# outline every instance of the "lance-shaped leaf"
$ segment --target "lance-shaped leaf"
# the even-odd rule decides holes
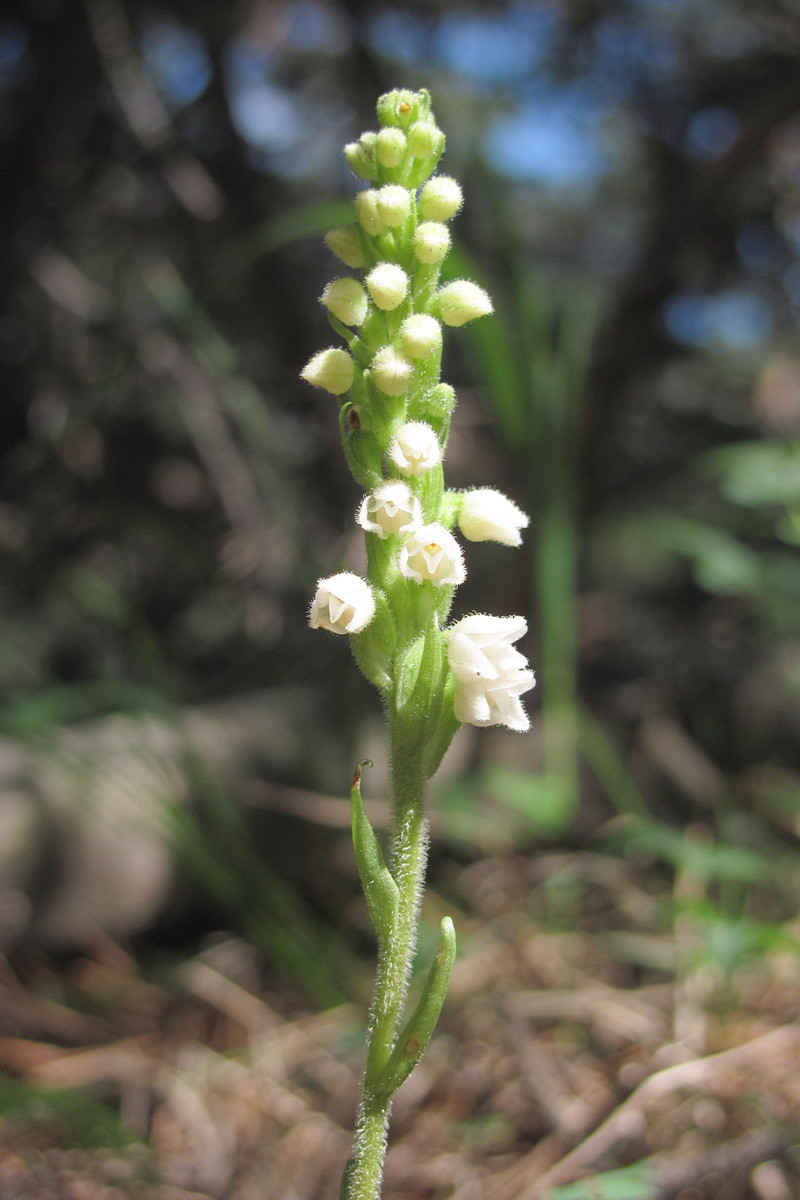
[[[394,1049],[377,1082],[376,1090],[387,1096],[391,1095],[405,1080],[419,1061],[431,1037],[443,1005],[452,967],[456,956],[456,936],[452,919],[448,916],[441,920],[441,942],[439,950],[431,966],[417,1006],[397,1039]]]
[[[394,925],[398,902],[398,887],[385,863],[379,843],[365,811],[360,789],[361,767],[370,760],[365,760],[356,767],[351,792],[351,817],[354,849],[360,878],[372,919],[381,942],[385,942],[390,936]]]

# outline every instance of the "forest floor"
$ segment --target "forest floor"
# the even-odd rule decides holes
[[[463,898],[470,914],[458,917],[460,952],[442,1020],[425,1058],[395,1100],[384,1200],[652,1200],[789,1200],[800,1195],[800,962],[792,948],[777,946],[724,973],[699,951],[702,931],[692,917],[680,917],[665,934],[662,914],[671,901],[642,864],[585,852],[530,857],[514,852],[450,870],[449,894]],[[221,934],[196,955],[149,972],[111,941],[58,964],[35,954],[2,969],[0,1199],[12,1200],[334,1200],[349,1146],[362,1059],[363,1008],[354,1003],[315,1013],[287,986],[265,981],[258,957],[245,942]],[[431,931],[444,903],[432,892],[424,909]],[[548,895],[549,919],[543,922],[530,897]]]

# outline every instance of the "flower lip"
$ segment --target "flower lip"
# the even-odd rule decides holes
[[[349,572],[341,572],[335,575],[318,581],[317,588],[309,612],[308,621],[311,628],[322,628],[338,634],[352,634],[361,632],[371,622],[376,610],[375,597],[369,584],[359,576]]]

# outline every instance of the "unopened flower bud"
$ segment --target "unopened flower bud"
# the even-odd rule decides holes
[[[386,262],[381,262],[370,271],[365,280],[367,288],[377,307],[385,311],[391,311],[398,307],[407,293],[409,281],[405,271],[398,265]]]
[[[411,210],[411,197],[408,189],[399,185],[387,185],[378,190],[376,200],[378,212],[387,227],[392,228],[400,226],[407,220]]]
[[[377,351],[370,365],[370,371],[373,379],[379,388],[388,395],[395,396],[402,396],[407,390],[410,382],[413,369],[413,364],[397,352],[393,346],[385,346]]]
[[[456,403],[456,393],[450,384],[440,383],[429,392],[425,399],[425,406],[428,413],[433,417],[443,418],[452,414]]]
[[[331,577],[319,580],[308,618],[310,628],[322,628],[337,634],[357,634],[367,627],[374,616],[376,607],[375,597],[369,584],[362,578],[349,572],[341,572]]]
[[[355,373],[355,362],[347,352],[339,348],[330,347],[317,353],[309,362],[301,373],[301,377],[308,383],[321,388],[335,395],[340,395],[348,391],[352,385]]]
[[[398,560],[398,567],[402,574],[420,584],[429,580],[437,586],[458,585],[464,582],[466,574],[462,551],[453,535],[439,525],[433,524],[420,527],[403,542]]]
[[[486,291],[470,281],[464,280],[456,280],[442,288],[437,295],[439,313],[443,322],[452,327],[459,327],[476,318],[493,312],[492,302]]]
[[[400,327],[399,334],[402,349],[411,359],[426,359],[432,352],[440,347],[442,343],[442,333],[440,324],[432,316],[425,314],[412,314],[403,321]]]
[[[362,286],[357,280],[349,278],[339,278],[328,284],[320,298],[323,305],[346,326],[360,326],[365,319],[368,311],[368,298]]]
[[[459,528],[467,539],[475,542],[492,541],[511,546],[519,546],[522,540],[520,530],[529,525],[529,519],[513,502],[500,492],[488,487],[466,492],[462,499],[458,519]]]
[[[401,163],[406,151],[406,137],[400,128],[383,128],[378,134],[375,149],[376,156],[381,165],[388,168],[396,167]]]
[[[426,422],[407,422],[400,427],[388,450],[388,457],[402,475],[409,477],[422,475],[434,468],[441,462],[441,446],[433,429]]]
[[[385,226],[377,205],[377,189],[366,189],[357,193],[355,200],[356,215],[359,223],[366,233],[371,236],[375,236],[385,231]]]
[[[415,92],[405,89],[396,89],[381,96],[377,103],[377,111],[379,120],[382,126],[392,126],[406,129],[420,117],[427,115],[430,99],[427,91]]]
[[[363,134],[359,141],[347,144],[344,149],[344,153],[349,165],[355,174],[368,181],[373,181],[377,178],[376,147],[378,135],[372,131]]]
[[[450,248],[451,242],[450,234],[446,225],[440,222],[426,221],[418,226],[413,239],[413,248],[415,256],[423,263],[432,264],[440,262],[445,258]]]
[[[374,533],[383,540],[394,534],[411,532],[422,524],[422,513],[419,501],[412,493],[407,483],[399,480],[388,480],[374,489],[371,494],[364,497],[356,517],[357,523],[366,531]]]
[[[434,124],[428,121],[418,121],[413,124],[408,131],[407,140],[408,147],[413,157],[417,159],[425,159],[441,153],[445,137],[444,133]]]
[[[419,201],[419,213],[424,220],[445,221],[453,217],[460,209],[463,199],[461,188],[455,179],[447,176],[435,176],[426,183],[421,191]]]
[[[366,266],[366,260],[357,226],[354,224],[333,229],[326,234],[324,239],[330,250],[343,262],[348,266],[355,269],[360,269]]]

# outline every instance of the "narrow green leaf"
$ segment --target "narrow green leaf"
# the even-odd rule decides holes
[[[449,980],[456,954],[456,936],[452,919],[446,915],[441,922],[441,942],[439,950],[431,966],[417,1006],[397,1039],[394,1049],[377,1082],[376,1090],[388,1096],[392,1094],[405,1080],[419,1061],[431,1037],[443,1005]]]
[[[360,788],[361,768],[370,760],[364,760],[356,767],[351,792],[351,817],[354,849],[360,878],[372,919],[379,937],[383,943],[389,938],[394,925],[398,902],[398,888],[386,865],[378,840],[365,812]]]

